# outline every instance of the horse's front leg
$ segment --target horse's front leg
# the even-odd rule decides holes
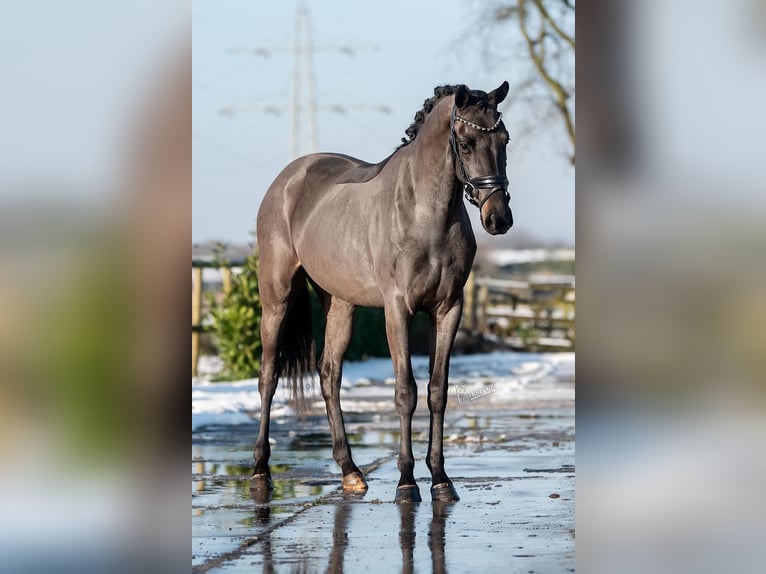
[[[395,374],[395,405],[400,418],[400,447],[398,461],[398,468],[400,472],[400,480],[397,487],[395,503],[421,502],[420,493],[414,478],[414,457],[412,449],[411,432],[412,417],[417,403],[417,388],[412,372],[409,347],[409,327],[411,316],[402,299],[396,298],[385,305],[385,317],[387,337]]]
[[[434,312],[433,321],[435,329],[431,360],[431,375],[429,383],[428,405],[430,412],[430,422],[429,445],[426,463],[432,475],[432,484],[431,491],[432,499],[450,502],[460,500],[444,468],[443,443],[443,426],[448,394],[448,376],[450,355],[462,312],[462,299],[449,305],[445,305]]]

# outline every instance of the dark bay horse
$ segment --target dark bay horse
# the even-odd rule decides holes
[[[507,96],[509,84],[505,82],[489,94],[462,85],[437,87],[406,133],[410,137],[385,160],[373,165],[343,154],[315,153],[293,161],[273,181],[260,207],[257,220],[257,243],[259,251],[259,286],[263,312],[261,330],[263,353],[259,390],[262,403],[259,435],[254,449],[255,467],[250,486],[257,488],[270,488],[269,455],[270,408],[280,374],[291,378],[294,392],[302,390],[302,377],[313,369],[314,350],[311,338],[308,281],[318,294],[326,316],[325,344],[318,367],[333,443],[333,455],[341,469],[343,490],[363,492],[368,486],[351,456],[340,405],[341,362],[351,338],[353,310],[358,306],[384,307],[387,337],[395,373],[395,405],[400,418],[399,480],[395,502],[419,502],[421,497],[413,475],[414,461],[411,440],[411,422],[418,398],[410,361],[409,328],[413,315],[422,309],[430,315],[432,325],[429,392],[430,429],[427,465],[432,475],[432,499],[452,502],[460,499],[444,469],[443,426],[447,397],[450,354],[461,316],[464,286],[473,263],[477,245],[462,196],[479,209],[482,226],[489,234],[505,234],[512,225],[506,170],[506,148],[509,137],[496,106]]]

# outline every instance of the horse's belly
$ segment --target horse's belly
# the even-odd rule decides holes
[[[382,306],[383,302],[375,277],[374,268],[368,246],[368,237],[371,215],[374,210],[369,206],[363,207],[358,204],[363,197],[338,195],[325,198],[321,203],[321,209],[310,209],[293,220],[293,241],[300,263],[314,282],[329,293],[356,305],[367,306]]]
[[[358,238],[354,240],[350,237],[361,235],[358,230],[354,232],[345,228],[339,221],[333,226],[329,224],[313,229],[306,229],[295,246],[300,263],[313,281],[325,291],[355,305],[368,306],[383,306],[382,298],[375,277],[371,258],[366,248],[366,244]]]
[[[314,282],[325,291],[355,305],[373,307],[382,307],[384,303],[376,282],[371,280],[372,268],[368,269],[357,261],[351,264],[340,261],[329,255],[326,259],[315,260],[311,258],[301,261],[303,267]]]

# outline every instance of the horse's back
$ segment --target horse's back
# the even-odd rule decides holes
[[[351,183],[351,180],[359,180],[367,173],[374,170],[376,164],[370,164],[359,159],[344,154],[328,153],[317,153],[303,156],[292,161],[277,176],[269,188],[261,206],[275,200],[286,204],[309,191],[313,194],[319,193],[332,185],[340,183]]]
[[[358,159],[342,154],[319,153],[303,156],[292,161],[279,173],[268,189],[260,206],[257,219],[257,229],[289,226],[294,211],[306,194],[310,193],[315,196],[312,203],[316,201],[316,197],[354,168],[368,164]]]

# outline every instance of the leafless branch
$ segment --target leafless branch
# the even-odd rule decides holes
[[[575,151],[576,145],[575,128],[568,104],[569,94],[562,84],[553,77],[546,66],[544,38],[546,34],[545,28],[542,24],[538,35],[534,39],[530,34],[528,27],[529,14],[527,9],[529,2],[525,0],[520,0],[519,5],[518,17],[519,29],[527,44],[530,58],[539,75],[554,94],[556,106],[564,122],[569,140],[572,148],[571,163],[575,163]],[[539,0],[531,0],[536,7],[540,4]],[[545,17],[541,14],[545,22]]]
[[[496,0],[490,5],[483,4],[477,24],[489,30],[482,51],[485,61],[492,67],[502,62],[528,62],[529,77],[515,85],[507,104],[512,106],[522,102],[535,104],[535,111],[527,118],[534,130],[522,130],[521,134],[532,133],[537,135],[542,124],[557,121],[564,128],[570,161],[574,165],[576,143],[574,109],[574,58],[576,45],[573,26],[575,6],[574,0]]]
[[[552,18],[546,9],[542,0],[532,0],[543,18],[556,33],[560,37],[568,43],[574,51],[575,48],[575,39],[564,32]]]

